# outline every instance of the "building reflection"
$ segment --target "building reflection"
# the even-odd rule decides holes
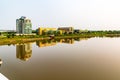
[[[25,61],[29,60],[32,54],[32,48],[31,43],[25,43],[23,44],[17,44],[16,47],[16,57],[20,59],[21,60]]]
[[[54,40],[46,40],[44,41],[36,41],[36,45],[39,47],[43,47],[52,46],[56,45],[58,43]]]
[[[74,39],[70,38],[72,39],[60,39],[60,43],[65,43],[70,44],[74,44]]]
[[[76,41],[88,40],[90,38],[68,38],[64,39],[58,39],[48,40],[40,41],[36,41],[36,45],[39,47],[44,47],[57,45],[55,44],[59,43],[63,43],[70,44],[74,44],[75,40]]]
[[[75,41],[79,41],[91,39],[89,38],[74,38]]]
[[[16,47],[16,57],[20,59],[21,60],[26,61],[30,59],[32,55],[32,44],[30,43],[24,43],[22,44],[17,44]],[[36,41],[36,45],[39,47],[44,47],[57,45],[55,44],[59,43],[63,43],[70,44],[74,44],[75,41],[87,40],[90,38],[67,38],[65,39],[58,39],[46,40],[40,41]],[[0,65],[1,65],[1,64],[0,63]]]

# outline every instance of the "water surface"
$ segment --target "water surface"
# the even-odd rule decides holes
[[[75,39],[61,39],[55,40],[37,41],[33,43],[27,43],[12,45],[7,46],[9,45],[0,46],[0,57],[3,62],[1,65],[0,70],[1,73],[11,80],[120,80],[120,38],[89,38],[91,39],[83,38],[77,38]]]

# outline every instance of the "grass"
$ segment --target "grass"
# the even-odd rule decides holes
[[[42,36],[36,35],[34,36],[16,36],[8,38],[4,36],[2,36],[4,37],[0,36],[0,45],[16,44],[19,43],[33,42],[39,40],[48,40],[51,38],[47,36]],[[83,33],[79,34],[69,34],[56,36],[53,38],[57,39],[70,38],[85,38],[98,37],[120,37],[120,34],[110,34],[96,33]]]
[[[49,37],[44,37],[46,38],[10,38],[0,39],[0,45],[15,44],[20,43],[22,43],[31,42],[39,40],[50,39]]]

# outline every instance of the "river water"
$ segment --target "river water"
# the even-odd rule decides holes
[[[7,77],[10,80],[120,80],[120,38],[106,38],[108,37],[103,38],[99,38],[95,37],[97,38],[86,38],[66,39],[50,40],[31,42],[33,43],[25,43],[13,45],[6,45],[0,46],[0,58],[3,63],[1,63],[0,69],[0,73]]]

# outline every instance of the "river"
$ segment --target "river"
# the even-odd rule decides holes
[[[2,74],[10,80],[120,80],[120,38],[110,38],[106,37],[102,38],[94,37],[96,38],[84,38],[68,39],[48,40],[32,42],[33,43],[24,43],[13,45],[6,45],[0,46],[0,58],[2,62],[0,68],[0,73]]]

